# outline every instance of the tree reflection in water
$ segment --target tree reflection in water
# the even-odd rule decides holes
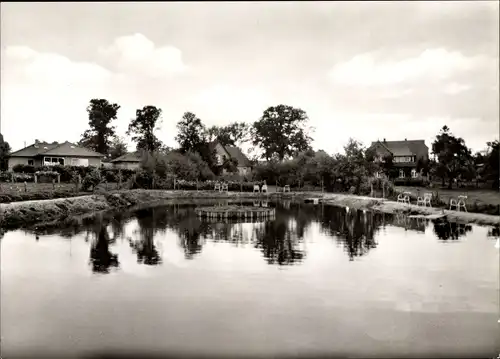
[[[378,247],[374,237],[381,226],[385,218],[380,214],[376,214],[371,212],[352,210],[337,207],[325,206],[321,224],[323,231],[328,235],[332,236],[338,240],[348,255],[351,262],[356,257],[363,256],[367,254],[370,250]]]
[[[113,239],[110,239],[106,224],[102,221],[102,216],[95,221],[93,228],[93,233],[94,237],[91,244],[90,255],[90,263],[92,267],[92,271],[95,273],[109,273],[111,268],[118,268],[119,266],[118,255],[110,252],[109,245],[113,243]]]
[[[91,241],[90,260],[93,272],[108,273],[111,267],[119,267],[118,256],[110,252],[110,245],[120,238],[125,238],[124,230],[126,223],[136,220],[137,226],[134,237],[129,239],[130,246],[137,257],[137,262],[147,265],[158,265],[162,263],[161,253],[161,233],[170,230],[177,234],[179,248],[183,248],[185,259],[193,259],[201,252],[207,239],[214,242],[228,242],[238,246],[250,245],[261,251],[266,262],[272,265],[284,266],[299,263],[306,259],[305,238],[308,227],[313,223],[319,224],[321,231],[335,240],[344,249],[350,260],[366,255],[377,246],[375,235],[386,222],[406,229],[424,231],[427,221],[374,213],[323,205],[311,205],[283,201],[267,204],[276,208],[276,217],[269,220],[253,219],[241,220],[199,219],[194,212],[196,206],[190,203],[169,205],[120,213],[99,215],[95,217],[75,220],[69,227],[48,229],[41,232],[47,234],[56,233],[65,237],[71,237],[83,231],[87,231],[86,241]],[[472,230],[471,226],[445,222],[434,222],[434,232],[440,240],[456,239]],[[496,227],[490,230],[489,235],[498,237],[500,230]]]
[[[157,231],[156,222],[157,219],[155,215],[155,208],[137,210],[136,215],[139,230],[136,232],[140,238],[135,240],[129,238],[129,242],[131,247],[137,255],[137,262],[149,265],[158,265],[162,263],[162,260],[159,253],[156,248],[154,241],[155,232]]]
[[[472,231],[472,226],[465,224],[461,224],[453,222],[443,221],[433,221],[433,226],[434,232],[438,238],[438,239],[443,240],[458,240],[462,236],[463,236],[467,233]]]

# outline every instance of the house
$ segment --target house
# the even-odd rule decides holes
[[[238,174],[243,175],[250,174],[252,167],[252,165],[250,161],[243,153],[239,147],[233,146],[224,146],[217,140],[210,143],[210,150],[215,151],[216,160],[218,165],[221,167],[226,159],[236,159]],[[223,169],[222,172],[227,173],[227,169]]]
[[[10,171],[13,167],[20,164],[27,165],[31,165],[37,167],[44,166],[61,165],[84,166],[90,166],[101,167],[101,161],[105,156],[99,153],[66,141],[62,143],[54,142],[51,143],[35,140],[35,143],[13,153],[9,154],[8,165]]]
[[[127,153],[109,162],[113,163],[112,164],[114,168],[127,169],[135,170],[139,168],[140,166],[141,159],[141,155],[137,152],[130,152],[132,153]]]
[[[417,163],[420,161],[429,161],[429,149],[423,140],[409,140],[405,139],[404,141],[386,141],[385,139],[381,141],[372,142],[370,148],[374,150],[376,154],[376,161],[382,162],[386,155],[392,155],[393,159],[393,166],[398,170],[400,179],[409,176],[413,178],[420,176],[423,172],[421,171],[417,173]]]

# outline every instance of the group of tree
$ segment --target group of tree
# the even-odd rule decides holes
[[[4,171],[7,170],[8,164],[8,156],[11,150],[9,145],[8,142],[4,141],[3,135],[0,132],[0,171]]]
[[[448,182],[448,188],[452,188],[454,182],[489,182],[495,190],[499,188],[499,141],[487,142],[487,149],[485,154],[478,152],[473,154],[471,149],[467,147],[464,139],[453,135],[448,127],[444,126],[440,131],[432,144],[432,153],[435,158],[430,161],[430,170],[431,174],[441,179],[443,187]]]
[[[127,134],[144,157],[143,166],[159,173],[175,172],[189,178],[207,179],[218,175],[222,169],[232,172],[236,171],[237,163],[232,159],[224,159],[222,165],[216,159],[213,143],[216,139],[224,146],[240,146],[248,142],[253,149],[260,149],[260,155],[253,158],[258,173],[272,182],[293,178],[297,181],[321,182],[333,186],[339,183],[349,188],[360,188],[367,178],[378,172],[383,172],[391,179],[398,175],[391,156],[386,156],[381,162],[375,161],[375,153],[351,138],[341,154],[330,155],[323,151],[314,152],[311,148],[312,139],[308,116],[303,109],[281,104],[266,109],[260,118],[252,124],[233,122],[227,125],[207,127],[197,115],[187,111],[177,123],[175,139],[179,146],[175,149],[168,148],[157,135],[162,121],[162,109],[149,105],[136,110],[136,116],[129,122]],[[452,134],[446,125],[437,135],[432,145],[433,160],[427,161],[418,160],[417,171],[423,170],[440,179],[450,187],[457,181],[469,181],[476,180],[491,181],[494,187],[498,189],[499,173],[499,141],[487,142],[488,150],[486,154],[477,153],[473,155],[463,139]],[[88,108],[88,129],[82,134],[79,144],[114,159],[126,153],[128,148],[125,140],[117,135],[115,124],[121,106],[104,99],[91,99]],[[0,134],[0,167],[5,168],[10,147]],[[267,164],[265,168],[256,163],[259,158],[265,159]]]

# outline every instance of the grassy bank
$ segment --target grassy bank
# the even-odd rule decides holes
[[[437,208],[425,208],[412,205],[410,206],[383,199],[350,195],[334,194],[323,194],[316,192],[272,193],[268,195],[236,192],[223,193],[212,191],[174,191],[152,190],[130,190],[128,191],[117,191],[93,195],[37,201],[14,202],[6,204],[0,204],[0,228],[4,229],[25,228],[44,223],[57,223],[62,224],[73,221],[72,217],[85,215],[101,211],[113,210],[144,205],[152,205],[171,200],[220,199],[236,200],[241,199],[264,198],[271,200],[279,198],[287,198],[301,200],[305,198],[314,197],[322,198],[322,203],[359,209],[367,209],[387,213],[396,213],[401,212],[424,215],[439,215],[446,214],[450,220],[490,225],[498,225],[500,221],[500,216],[442,210]]]

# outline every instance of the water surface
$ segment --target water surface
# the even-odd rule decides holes
[[[28,354],[68,357],[105,352],[134,353],[186,353],[237,356],[321,354],[384,357],[432,356],[493,357],[500,352],[499,307],[499,251],[495,247],[499,229],[446,223],[441,224],[327,206],[282,202],[262,204],[277,207],[276,219],[267,221],[240,222],[199,220],[194,214],[194,206],[177,204],[100,217],[86,221],[75,228],[61,229],[39,236],[21,231],[7,232],[1,240],[1,318],[2,354],[5,358]]]

